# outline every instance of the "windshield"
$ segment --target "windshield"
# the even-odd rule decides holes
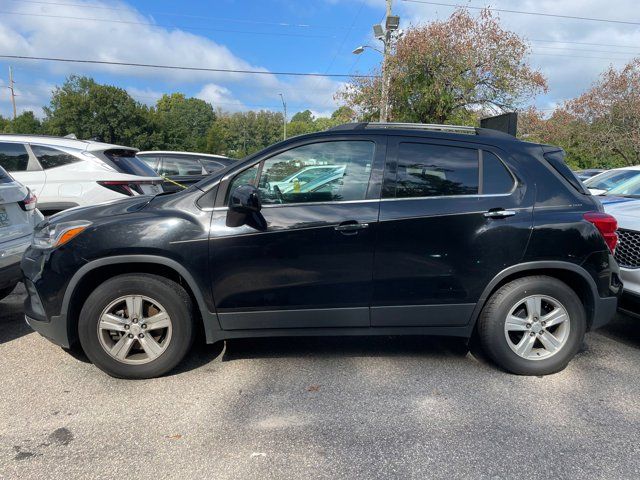
[[[596,176],[584,181],[585,186],[591,189],[605,190],[607,191],[629,180],[640,176],[640,170],[613,170]]]
[[[640,175],[636,175],[635,177],[622,183],[615,187],[609,190],[605,195],[617,196],[640,197]]]

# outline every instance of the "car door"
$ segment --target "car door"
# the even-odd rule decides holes
[[[391,137],[389,142],[374,268],[374,288],[371,317],[372,326],[465,326],[483,290],[492,278],[503,269],[518,262],[523,257],[532,226],[532,206],[535,193],[522,179],[520,167],[502,151],[489,147],[466,142],[452,142],[406,137]]]
[[[37,196],[39,200],[46,183],[46,175],[37,161],[35,156],[29,153],[28,147],[21,143],[7,142],[0,142],[0,165],[16,180],[30,188],[33,194]]]
[[[228,226],[226,207],[216,208],[213,213],[210,243],[211,270],[213,294],[221,324],[224,329],[296,328],[313,327],[368,327],[372,287],[372,269],[379,205],[380,173],[384,159],[385,143],[383,139],[355,136],[342,139],[296,143],[225,179],[218,192],[218,203],[226,204],[229,192],[241,185],[250,184],[258,186],[262,203],[260,218],[254,225]],[[288,192],[278,189],[278,182],[297,171],[316,164],[341,165],[343,174],[340,179],[328,176],[325,182],[316,182],[313,187],[300,186]]]

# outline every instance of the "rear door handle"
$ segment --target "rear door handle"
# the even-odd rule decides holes
[[[365,229],[369,227],[369,223],[360,223],[352,221],[343,222],[333,228],[336,230],[344,234],[354,234],[361,230]]]
[[[494,210],[490,210],[484,213],[484,217],[491,218],[504,218],[516,215],[517,212],[512,210],[496,209]]]

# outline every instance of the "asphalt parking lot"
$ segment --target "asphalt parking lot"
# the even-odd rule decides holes
[[[347,338],[269,339],[229,342],[224,352],[220,346],[197,346],[182,367],[169,377],[145,381],[114,380],[91,366],[81,354],[71,355],[30,331],[21,318],[22,291],[20,287],[0,305],[0,479],[61,478],[279,478],[626,478],[640,478],[640,321],[621,316],[606,329],[588,335],[583,350],[564,372],[544,378],[507,375],[472,355],[459,340],[432,338]]]

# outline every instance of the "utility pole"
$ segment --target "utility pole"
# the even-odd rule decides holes
[[[12,68],[13,67],[9,66],[9,83],[8,88],[10,91],[11,98],[13,109],[13,120],[15,120],[17,116],[16,103],[15,99],[14,82],[13,77]]]
[[[283,106],[284,113],[283,124],[283,139],[286,140],[287,136],[287,109],[285,99],[283,93],[278,93],[281,98]]]
[[[388,122],[388,108],[389,84],[387,76],[388,76],[388,57],[390,52],[391,46],[392,31],[387,26],[384,33],[383,48],[382,79],[380,109],[380,115],[379,122]],[[392,16],[392,0],[386,0],[386,9],[385,24],[387,19]]]

